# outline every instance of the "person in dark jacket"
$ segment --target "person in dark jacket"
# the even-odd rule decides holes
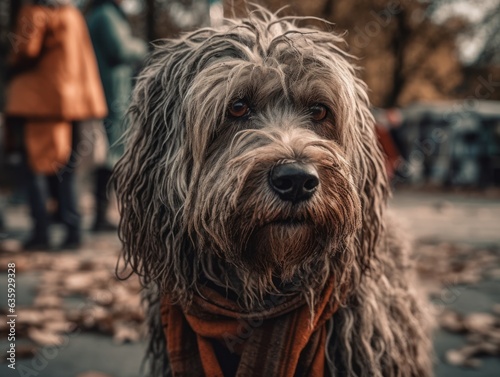
[[[108,205],[107,186],[114,165],[123,153],[123,145],[121,138],[124,132],[124,118],[132,88],[132,77],[134,66],[143,60],[147,52],[147,46],[142,40],[132,36],[130,26],[124,13],[120,6],[121,0],[94,0],[90,4],[87,14],[87,22],[97,58],[101,78],[109,111],[104,123],[109,144],[109,149],[106,164],[96,169],[96,185],[95,189],[96,209],[96,215],[93,227],[93,231],[109,231],[117,229],[106,217]]]

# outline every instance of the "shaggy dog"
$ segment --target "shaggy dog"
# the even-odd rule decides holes
[[[410,259],[385,211],[389,190],[382,157],[376,139],[365,86],[357,77],[350,57],[341,48],[344,39],[332,33],[296,26],[306,18],[280,18],[259,9],[243,20],[226,20],[225,26],[215,29],[207,28],[158,43],[137,83],[130,110],[131,127],[126,151],[115,171],[115,186],[121,210],[120,237],[124,246],[123,260],[140,276],[148,294],[151,339],[149,351],[152,376],[330,376],[423,377],[431,375],[431,349],[426,310],[414,287]]]

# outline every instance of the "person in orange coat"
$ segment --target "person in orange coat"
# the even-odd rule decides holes
[[[8,127],[10,131],[23,141],[23,155],[26,161],[28,194],[34,228],[31,236],[25,244],[25,249],[50,249],[48,218],[44,185],[45,177],[56,175],[58,184],[58,204],[62,222],[68,231],[61,248],[77,248],[81,242],[80,217],[75,189],[75,171],[78,154],[75,126],[81,121],[103,118],[108,114],[95,56],[85,21],[78,9],[71,5],[71,0],[35,0],[33,4],[22,6],[18,16],[9,60],[11,79],[8,85],[5,112]]]

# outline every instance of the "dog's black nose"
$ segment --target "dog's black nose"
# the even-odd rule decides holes
[[[270,184],[272,188],[279,196],[282,200],[294,202],[295,203],[309,199],[316,190],[316,189],[319,184],[319,178],[316,169],[312,166],[308,164],[292,163],[288,163],[286,164],[277,165],[271,170],[270,177]]]

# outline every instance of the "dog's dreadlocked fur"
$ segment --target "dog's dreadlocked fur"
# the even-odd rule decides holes
[[[358,78],[350,57],[339,47],[345,43],[340,36],[310,28],[296,27],[306,18],[279,18],[260,9],[243,20],[226,20],[226,25],[217,29],[207,28],[187,34],[181,38],[159,42],[137,82],[130,110],[130,133],[125,154],[116,167],[115,184],[121,210],[120,235],[124,249],[123,258],[141,278],[148,291],[151,339],[149,353],[153,375],[164,376],[168,369],[159,313],[159,297],[166,292],[178,303],[187,307],[202,279],[235,292],[246,311],[258,307],[266,296],[292,290],[301,292],[312,312],[317,293],[328,277],[334,276],[336,283],[335,299],[343,304],[329,323],[327,365],[331,376],[431,376],[430,340],[425,308],[413,288],[409,257],[385,213],[388,186],[382,155],[377,144],[365,86]],[[296,161],[314,164],[321,183],[311,199],[297,204],[280,200],[268,185],[269,171],[276,165]],[[245,100],[251,112],[243,118],[232,117],[226,109],[237,100]],[[310,107],[321,103],[328,108],[328,117],[320,122],[311,119]]]

